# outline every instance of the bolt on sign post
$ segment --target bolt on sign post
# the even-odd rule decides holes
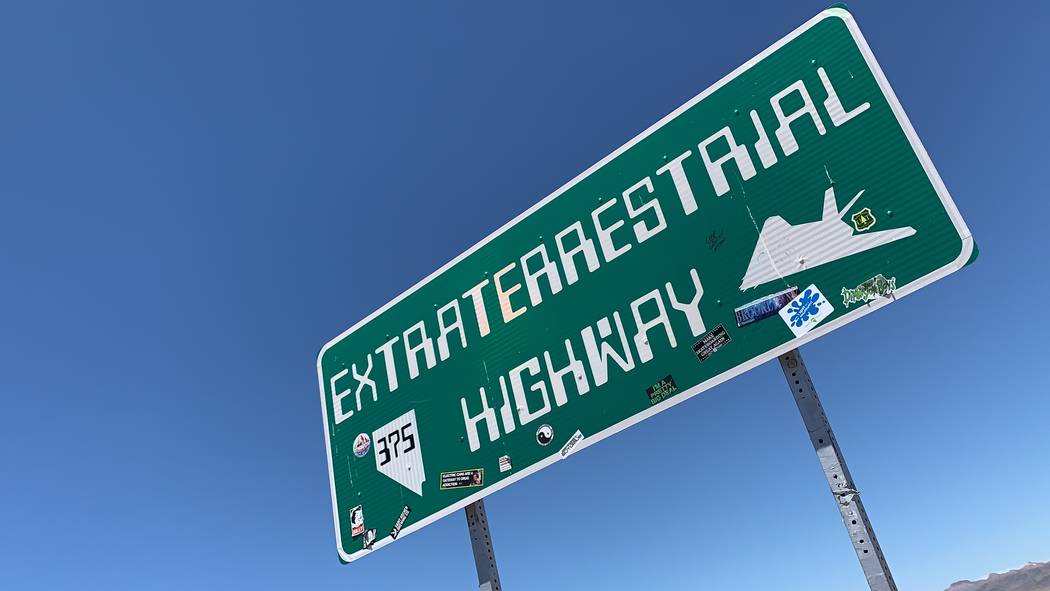
[[[344,561],[354,561],[594,443],[882,307],[964,266],[974,250],[972,237],[850,13],[834,7],[819,14],[386,305],[323,346],[317,361],[338,553]]]

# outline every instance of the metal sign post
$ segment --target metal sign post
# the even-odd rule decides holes
[[[841,450],[836,440],[814,386],[798,349],[794,349],[778,358],[799,409],[817,455],[838,507],[871,590],[876,591],[898,591],[860,498],[860,495],[850,474]]]
[[[498,591],[502,589],[496,564],[488,522],[483,500],[478,500],[465,507],[465,511],[478,577],[479,591]]]

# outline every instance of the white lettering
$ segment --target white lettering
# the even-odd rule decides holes
[[[520,259],[526,287],[529,294],[532,305],[537,307],[542,301],[542,295],[539,285],[538,278],[542,276],[547,279],[552,295],[559,293],[562,288],[562,284],[557,266],[549,257],[545,245],[541,244],[527,253]],[[531,271],[527,262],[538,255],[543,263],[537,271]]]
[[[495,273],[493,279],[504,322],[507,323],[527,311],[525,307],[514,309],[509,297],[521,288],[521,284],[515,284],[505,290],[500,279],[517,265],[512,263]]]
[[[601,318],[597,324],[599,337],[603,339],[599,348],[593,327],[589,326],[581,331],[587,358],[591,368],[591,372],[594,377],[596,386],[600,386],[608,382],[608,363],[611,358],[625,373],[631,371],[635,366],[623,327],[619,312],[614,312],[613,316],[620,338],[623,355],[621,356],[605,339],[612,335],[612,331],[608,317]]]
[[[564,380],[565,376],[571,374],[578,394],[583,395],[589,392],[590,387],[585,375],[583,363],[575,358],[571,342],[567,338],[564,342],[567,351],[568,363],[564,368],[554,369],[550,351],[544,351],[544,358],[546,367],[551,383],[551,388],[556,405],[561,406],[568,402]]]
[[[632,226],[639,243],[643,242],[665,229],[667,225],[659,201],[655,199],[645,202],[640,208],[634,209],[633,202],[633,194],[644,187],[649,195],[653,194],[654,189],[650,176],[645,178],[622,193],[629,217],[633,219],[647,211],[652,211],[656,219],[656,225],[650,228],[642,220]]]
[[[466,428],[469,448],[471,452],[475,451],[480,448],[480,441],[478,431],[478,423],[484,420],[487,428],[489,441],[492,442],[498,439],[500,435],[496,421],[495,413],[488,403],[484,387],[480,387],[479,392],[483,407],[482,412],[475,417],[471,417],[467,408],[466,397],[461,398],[461,406]]]
[[[663,301],[659,290],[654,290],[631,302],[630,306],[639,332],[634,337],[635,346],[641,363],[646,363],[654,357],[649,342],[648,332],[657,326],[662,325],[666,332],[668,340],[672,348],[676,347],[677,343],[669,321]],[[646,321],[642,319],[640,307],[648,301],[654,301],[659,313],[652,319]]]
[[[669,172],[682,205],[684,213],[688,215],[698,210],[698,208],[695,197],[688,179],[683,167],[682,162],[691,155],[691,150],[688,150],[656,171],[657,175]]]
[[[578,221],[559,233],[555,237],[567,284],[572,285],[579,279],[574,259],[577,254],[583,253],[589,273],[599,269],[599,260],[592,240],[584,235],[582,223]],[[577,234],[578,240],[578,245],[568,250],[564,247],[564,238],[571,233]]]
[[[617,249],[612,238],[612,233],[626,223],[621,219],[611,225],[606,227],[601,224],[599,217],[601,213],[615,205],[617,199],[613,198],[599,206],[599,207],[592,211],[591,215],[598,237],[599,244],[606,262],[610,262],[619,256],[630,250],[631,244],[626,244],[621,248]]]
[[[865,102],[848,112],[844,109],[836,91],[833,86],[823,67],[818,67],[817,72],[828,95],[824,103],[824,105],[835,127],[840,126],[865,111],[870,107],[870,103]]]
[[[513,416],[513,407],[510,401],[508,390],[504,376],[499,376],[499,382],[503,398],[503,404],[501,408],[501,416],[504,426],[505,432],[509,434],[514,431],[516,427]]]
[[[508,372],[517,409],[520,424],[524,425],[548,413],[551,407],[545,383],[542,378],[530,387],[530,391],[539,392],[543,401],[542,407],[533,412],[529,407],[521,376],[526,369],[532,377],[540,373],[540,366],[538,358],[534,357]]]
[[[334,375],[330,379],[330,384],[335,415],[335,424],[337,425],[355,414],[353,410],[348,411],[344,413],[341,401],[353,391],[348,388],[337,393],[335,382],[346,376],[349,372],[346,368]]]
[[[361,402],[361,392],[366,385],[371,388],[373,401],[377,402],[377,390],[376,383],[369,377],[373,367],[372,354],[367,354],[367,366],[363,375],[359,374],[356,363],[351,364],[352,372],[352,377],[359,383],[355,389],[356,405],[357,410],[360,411],[362,407]]]
[[[683,313],[686,317],[693,336],[697,337],[705,332],[705,324],[699,312],[699,302],[704,292],[696,269],[690,269],[690,274],[695,290],[693,298],[688,302],[684,303],[679,301],[674,289],[670,282],[665,283],[671,305],[675,309]]]
[[[453,300],[437,310],[437,318],[439,329],[437,341],[439,356],[442,361],[448,359],[450,355],[450,351],[448,343],[448,335],[454,330],[459,332],[461,344],[463,348],[467,348],[467,341],[465,332],[462,321],[458,300]],[[445,315],[450,309],[453,313],[454,320],[450,323],[446,324]]]
[[[737,166],[743,180],[747,180],[755,176],[756,171],[746,146],[736,144],[730,128],[726,126],[699,144],[699,152],[710,177],[717,196],[723,195],[729,191],[729,186],[722,166],[732,159]],[[729,151],[718,159],[712,160],[708,151],[708,147],[717,140],[725,138],[729,146]]]
[[[428,369],[432,368],[436,363],[433,342],[427,335],[424,321],[421,321],[403,332],[403,343],[407,359],[410,379],[415,379],[420,373],[417,356],[419,351],[423,351],[427,368]],[[421,341],[419,345],[410,345],[410,336],[417,331],[421,337]]]
[[[775,134],[785,155],[788,156],[800,149],[790,127],[792,122],[806,115],[810,115],[819,134],[824,135],[826,131],[813,102],[803,82],[799,80],[778,93],[769,100],[779,122],[779,126],[776,130]],[[787,96],[795,92],[799,92],[804,104],[797,110],[786,116],[780,103]]]
[[[751,110],[750,115],[758,134],[758,140],[755,145],[756,151],[764,168],[768,169],[777,162],[777,158],[771,144],[766,131],[756,110]]]
[[[490,331],[483,295],[481,291],[488,283],[488,279],[484,279],[483,281],[464,293],[461,297],[471,299],[473,304],[479,328],[479,333],[481,337],[486,336]]]
[[[375,350],[376,353],[382,353],[387,375],[388,385],[388,392],[394,392],[398,387],[398,381],[392,348],[400,337],[395,336]]]

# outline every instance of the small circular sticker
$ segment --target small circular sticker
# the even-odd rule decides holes
[[[366,433],[360,433],[355,439],[353,443],[353,450],[356,457],[362,458],[367,455],[370,449],[371,441],[369,435]]]
[[[542,446],[546,446],[550,444],[553,439],[553,428],[548,424],[543,424],[536,430],[536,441]]]

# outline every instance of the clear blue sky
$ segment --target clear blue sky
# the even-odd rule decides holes
[[[471,589],[476,582],[464,518],[451,516],[351,566],[336,558],[314,362],[320,346],[825,7],[823,2],[536,4],[497,8],[481,3],[388,9],[376,2],[33,2],[5,2],[0,18],[0,583],[4,589]],[[881,2],[854,2],[850,6],[981,247],[977,264],[803,349],[901,589],[939,591],[950,582],[1050,557],[1050,398],[1046,380],[1049,194],[1046,188],[1050,12],[1038,3],[957,3],[933,9]],[[766,364],[488,498],[496,551],[506,589],[863,590],[864,580],[778,366]]]

